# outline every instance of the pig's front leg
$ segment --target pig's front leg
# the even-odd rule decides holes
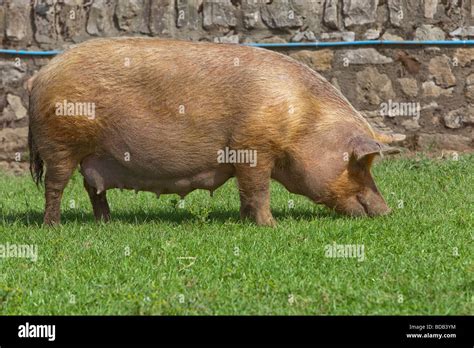
[[[270,190],[271,170],[270,166],[261,167],[260,165],[256,167],[250,167],[242,164],[237,166],[236,171],[236,176],[238,184],[241,204],[240,215],[242,219],[249,218],[256,222],[257,225],[274,227],[276,222],[271,213],[270,206]]]

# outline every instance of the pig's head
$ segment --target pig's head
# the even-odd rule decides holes
[[[357,133],[344,136],[329,137],[323,140],[309,141],[302,144],[301,151],[286,162],[285,166],[278,167],[274,172],[274,178],[285,186],[290,192],[305,195],[317,203],[322,203],[340,213],[353,216],[373,216],[389,214],[390,210],[376,186],[370,170],[373,161],[376,156],[395,153],[400,151],[364,133]],[[379,137],[385,141],[402,140],[404,136],[397,137]]]
[[[330,174],[327,176],[325,191],[321,198],[323,203],[341,213],[353,216],[374,216],[387,214],[391,211],[378,189],[371,174],[371,166],[375,156],[390,154],[398,152],[397,150],[367,136],[359,135],[350,138],[348,142],[348,151],[344,153],[343,160],[344,164],[333,164],[331,170],[335,171],[336,177]]]

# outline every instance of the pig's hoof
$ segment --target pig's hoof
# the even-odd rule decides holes
[[[43,225],[47,227],[54,227],[60,225],[60,221],[51,219],[47,219],[45,218],[43,222]]]
[[[248,214],[242,214],[241,212],[241,218],[242,220],[253,221],[256,225],[261,226],[274,227],[277,225],[276,221],[271,214],[254,215]]]
[[[271,215],[263,218],[257,218],[256,220],[256,224],[260,226],[275,227],[276,227],[277,223],[275,219]]]
[[[95,219],[96,223],[108,223],[110,220],[110,214],[103,214],[95,216]]]

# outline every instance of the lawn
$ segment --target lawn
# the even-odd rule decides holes
[[[37,260],[16,257],[0,258],[0,314],[12,315],[33,314],[43,315],[56,314],[192,314],[298,315],[405,314],[450,315],[474,313],[474,155],[462,155],[458,158],[434,159],[422,157],[387,159],[375,164],[373,172],[379,187],[394,212],[389,216],[373,218],[349,218],[338,215],[323,206],[315,205],[303,197],[290,194],[276,182],[272,187],[272,209],[279,226],[275,228],[262,228],[238,219],[239,200],[235,183],[232,179],[211,197],[207,191],[195,191],[182,202],[175,196],[163,196],[158,200],[154,194],[115,190],[108,193],[113,219],[109,224],[95,224],[80,174],[76,174],[68,186],[63,199],[63,225],[55,228],[42,228],[43,190],[37,190],[29,176],[15,177],[0,174],[0,245],[34,245],[37,249]],[[363,246],[364,257],[327,257],[326,246],[335,244]]]

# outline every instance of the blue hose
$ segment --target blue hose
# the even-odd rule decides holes
[[[313,42],[291,43],[249,43],[245,45],[250,46],[268,48],[282,48],[305,47],[329,47],[352,46],[357,46],[396,45],[413,45],[411,46],[421,45],[474,45],[474,40],[431,40],[421,41],[409,40],[405,41],[385,40],[367,40],[365,41],[350,41],[328,42]]]
[[[354,46],[405,46],[451,46],[474,45],[474,40],[430,40],[422,41],[408,40],[404,41],[386,40],[388,41],[380,40],[367,40],[365,41],[350,41],[328,42],[309,42],[287,43],[247,43],[242,45],[245,45],[254,47],[271,48],[290,48],[313,47],[331,47]],[[0,49],[0,54],[7,54],[20,56],[54,56],[62,52],[57,50],[43,51],[32,51],[8,49]]]
[[[58,54],[62,52],[57,50],[43,51],[30,51],[24,50],[4,49],[0,49],[0,54],[20,55],[33,56],[50,56]]]

